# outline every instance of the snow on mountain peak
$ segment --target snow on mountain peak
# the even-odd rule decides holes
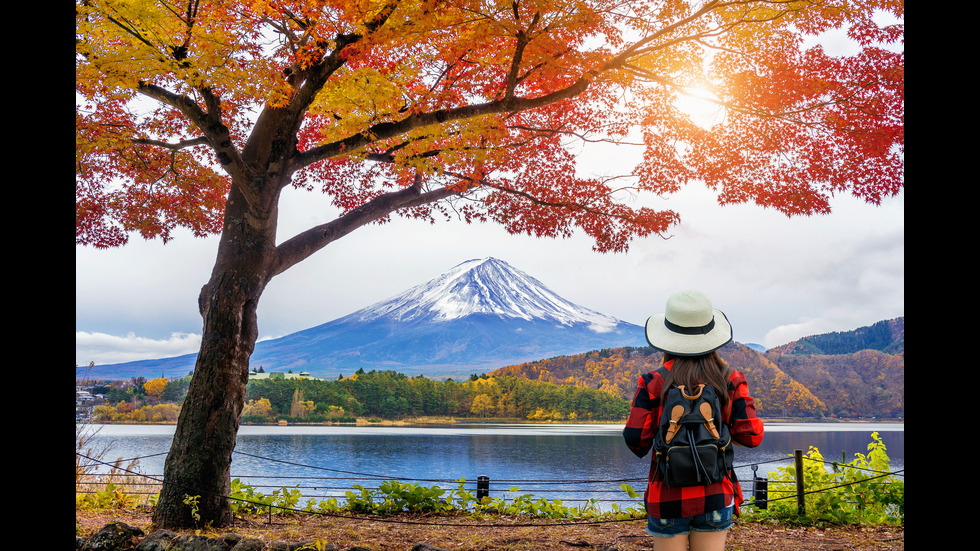
[[[588,323],[595,332],[611,331],[620,321],[616,319],[579,306],[560,297],[534,278],[496,258],[471,259],[454,267],[444,274],[387,300],[377,303],[351,315],[362,320],[385,318],[401,321],[424,320],[439,322],[452,320],[475,314],[487,314],[527,320],[544,319],[566,325],[577,323]]]

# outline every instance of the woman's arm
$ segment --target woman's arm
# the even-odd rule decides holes
[[[633,453],[639,457],[645,456],[651,449],[655,432],[657,428],[654,414],[658,409],[660,400],[659,389],[655,389],[655,380],[663,380],[652,372],[640,377],[623,434],[626,444]]]
[[[743,373],[736,371],[729,381],[729,392],[731,399],[730,429],[733,441],[739,445],[752,448],[761,444],[764,433],[764,423],[756,414],[753,398],[749,395],[747,382]]]

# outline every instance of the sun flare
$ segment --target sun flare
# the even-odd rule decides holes
[[[701,86],[689,86],[681,89],[674,103],[675,107],[690,117],[694,123],[705,128],[709,128],[724,121],[726,114],[726,110],[716,95],[706,88]]]

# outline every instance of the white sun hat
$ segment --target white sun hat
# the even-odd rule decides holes
[[[645,332],[647,340],[653,348],[679,356],[690,356],[706,354],[718,349],[731,341],[733,337],[732,328],[724,313],[713,308],[707,296],[699,291],[689,290],[676,293],[667,298],[666,313],[650,316],[645,325]]]

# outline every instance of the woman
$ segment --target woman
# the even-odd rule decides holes
[[[723,421],[727,426],[733,442],[748,447],[758,446],[763,439],[764,424],[756,415],[753,400],[748,392],[745,376],[727,365],[716,351],[732,340],[732,328],[724,314],[713,308],[708,298],[698,291],[682,291],[669,297],[665,313],[653,316],[646,323],[646,338],[651,345],[664,353],[663,369],[647,373],[640,378],[629,416],[623,434],[629,448],[640,458],[651,450],[660,424],[663,400],[672,384],[693,389],[703,383],[714,388],[720,403]],[[696,551],[723,550],[728,530],[743,498],[733,469],[720,481],[699,486],[684,487],[670,486],[658,474],[657,455],[653,454],[647,487],[644,494],[648,519],[647,532],[654,536],[655,551],[690,549]]]

